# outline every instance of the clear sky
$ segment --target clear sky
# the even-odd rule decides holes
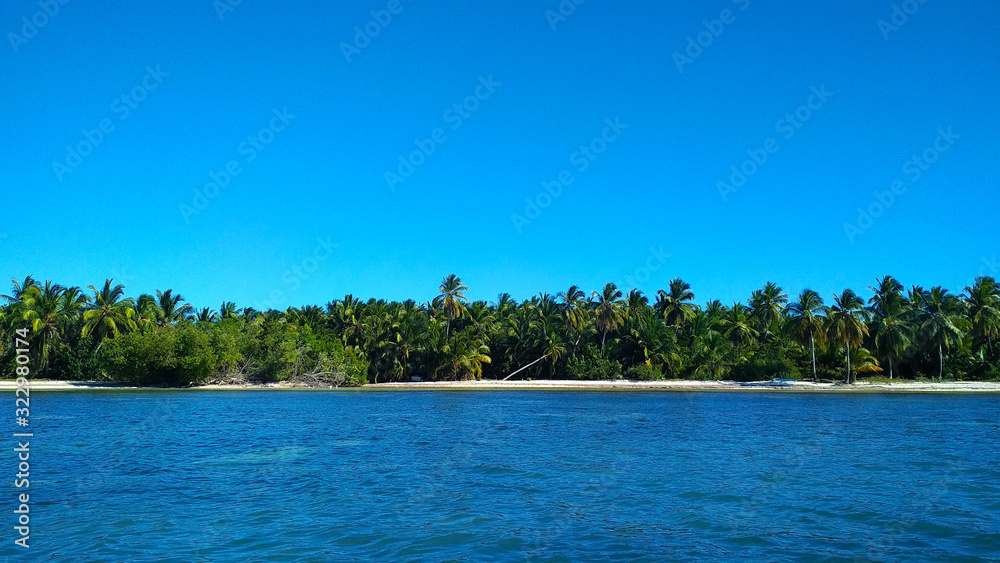
[[[957,292],[978,273],[1000,275],[999,203],[1000,4],[992,0],[896,2],[825,1],[801,3],[736,0],[705,2],[516,1],[512,2],[266,2],[262,0],[141,2],[7,0],[0,9],[0,195],[0,277],[36,277],[84,287],[114,276],[133,295],[172,287],[199,308],[231,300],[242,306],[322,304],[345,295],[428,301],[446,273],[459,274],[474,299],[492,300],[504,290],[521,299],[577,284],[590,291],[610,281],[651,294],[678,275],[692,284],[698,302],[743,300],[770,279],[792,294],[811,286],[826,298],[848,286],[861,291],[887,273],[906,284],[943,285]]]

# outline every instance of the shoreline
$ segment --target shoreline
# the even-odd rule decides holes
[[[36,391],[72,391],[113,390],[178,391],[182,390],[201,391],[228,390],[238,391],[277,390],[303,391],[318,390],[382,391],[405,390],[477,390],[481,391],[500,390],[599,391],[750,392],[891,393],[937,393],[1000,394],[1000,382],[924,382],[874,383],[860,382],[850,385],[839,383],[785,382],[768,381],[745,383],[726,381],[671,380],[663,381],[587,381],[565,380],[502,381],[492,380],[470,381],[381,383],[351,388],[313,387],[284,383],[234,385],[230,384],[217,384],[186,387],[141,387],[102,382],[38,380],[30,382],[30,389]],[[16,387],[14,380],[0,381],[0,391],[14,391]]]

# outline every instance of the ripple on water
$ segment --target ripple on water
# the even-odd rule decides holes
[[[1000,502],[1000,452],[991,446],[1000,423],[994,399],[972,396],[933,397],[755,396],[730,394],[598,393],[162,393],[126,392],[107,395],[52,393],[39,400],[40,464],[32,470],[33,512],[38,507],[36,556],[44,560],[474,560],[544,561],[741,559],[748,560],[904,560],[997,557]],[[839,427],[880,428],[893,420],[893,433],[845,434]],[[0,561],[17,555],[9,546],[0,546]]]

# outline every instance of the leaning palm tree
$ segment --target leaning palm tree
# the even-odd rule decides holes
[[[106,337],[114,338],[118,336],[124,331],[135,329],[135,303],[132,299],[124,297],[124,286],[119,284],[113,285],[113,279],[107,279],[100,291],[93,285],[87,287],[95,294],[90,309],[84,312],[83,319],[82,336],[93,335],[101,344]]]
[[[921,316],[922,321],[920,329],[930,343],[936,345],[939,358],[939,379],[943,379],[943,359],[944,351],[950,349],[961,342],[967,322],[962,315],[962,303],[956,296],[949,294],[947,290],[937,286],[932,289],[923,301]]]
[[[454,274],[449,274],[442,282],[439,288],[440,292],[439,298],[442,306],[447,317],[446,330],[446,337],[450,335],[450,324],[452,319],[461,317],[469,300],[465,297],[464,292],[468,291],[468,287],[462,284],[461,279]]]
[[[624,323],[624,315],[622,299],[622,293],[614,283],[607,283],[601,293],[594,291],[591,295],[596,299],[595,306],[595,315],[598,330],[602,333],[601,346],[601,356],[603,356],[606,337],[609,331],[617,330]]]
[[[852,384],[855,380],[851,369],[850,352],[852,346],[860,346],[863,342],[864,337],[870,333],[864,319],[864,303],[853,290],[845,289],[840,296],[834,294],[834,305],[829,308],[828,317],[828,334],[832,341],[845,347],[846,369],[846,382]]]
[[[795,339],[804,346],[807,341],[811,351],[813,382],[817,381],[817,374],[815,348],[817,343],[822,347],[826,337],[825,324],[825,318],[826,308],[820,295],[811,289],[805,289],[800,294],[798,300],[787,307],[786,311],[789,316],[788,328]]]
[[[183,303],[184,299],[181,295],[173,295],[173,290],[169,289],[165,291],[156,290],[157,304],[156,312],[159,326],[164,327],[184,319],[193,312],[193,307],[189,304]]]

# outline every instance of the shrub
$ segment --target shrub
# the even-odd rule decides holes
[[[799,379],[801,375],[799,371],[789,359],[777,360],[755,359],[734,365],[731,370],[730,378],[735,381],[745,382],[770,380],[776,378]]]
[[[616,361],[611,361],[604,358],[585,357],[579,358],[571,358],[567,365],[566,371],[569,379],[582,380],[613,380],[620,379],[622,375],[622,368],[620,363]]]
[[[630,368],[627,373],[627,378],[631,380],[644,381],[658,381],[664,379],[664,375],[659,366],[651,366],[644,363]]]
[[[115,382],[137,385],[154,385],[183,386],[202,381],[216,369],[217,360],[210,345],[209,336],[188,322],[179,325],[152,329],[148,331],[128,333],[104,342],[99,353],[100,363],[107,376]]]

